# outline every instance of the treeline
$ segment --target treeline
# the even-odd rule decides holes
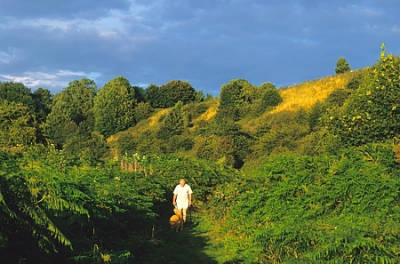
[[[158,153],[162,154],[177,153],[194,157],[210,160],[238,168],[242,166],[245,159],[250,154],[250,146],[254,140],[252,135],[245,131],[239,122],[247,118],[256,118],[271,110],[282,101],[277,88],[272,83],[265,83],[259,86],[253,85],[245,80],[237,79],[221,86],[220,100],[207,97],[203,102],[183,104],[182,100],[166,111],[159,111],[148,120],[144,121],[137,126],[117,134],[110,144],[112,148],[117,150],[119,156],[132,155],[136,153]]]
[[[96,160],[102,157],[107,151],[105,138],[117,132],[133,126],[141,120],[148,118],[155,108],[165,108],[175,105],[179,100],[185,104],[195,101],[201,101],[206,98],[201,91],[196,92],[188,82],[174,80],[159,87],[153,84],[146,89],[131,85],[126,78],[120,76],[104,84],[103,88],[99,89],[94,81],[88,79],[76,80],[69,83],[68,87],[53,96],[48,89],[39,88],[33,92],[21,83],[4,82],[0,84],[0,145],[5,148],[27,146],[38,143],[47,144],[53,144],[59,149],[63,149],[69,153],[85,153],[91,156]]]

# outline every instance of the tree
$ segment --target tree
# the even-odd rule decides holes
[[[163,106],[162,100],[162,96],[160,91],[160,87],[155,84],[152,84],[146,88],[145,95],[146,100],[150,103],[152,107],[157,108],[159,108]]]
[[[140,121],[148,118],[154,110],[150,104],[151,103],[145,102],[139,102],[135,108],[135,118],[136,122],[138,122]]]
[[[262,98],[261,106],[264,110],[269,108],[272,107],[279,105],[283,100],[278,91],[275,87],[274,87],[266,90],[263,95]]]
[[[183,102],[178,102],[175,106],[166,116],[163,120],[160,129],[157,134],[157,137],[165,140],[175,135],[179,135],[183,133],[184,129],[184,127]]]
[[[197,91],[195,92],[195,96],[194,101],[197,102],[203,102],[205,100],[205,96],[202,90]]]
[[[7,100],[8,102],[12,102],[21,103],[27,106],[32,110],[33,110],[34,106],[31,90],[21,83],[7,82],[4,82],[0,83],[0,99]]]
[[[173,80],[161,86],[160,90],[164,95],[167,99],[165,106],[165,107],[169,107],[174,106],[177,102],[181,101],[184,104],[194,101],[195,97],[195,90],[191,85],[189,82],[178,80]]]
[[[34,143],[36,139],[36,133],[35,122],[34,117],[27,106],[23,105],[22,103],[10,102],[6,100],[0,100],[0,146],[9,146],[26,145]]]
[[[121,76],[119,76],[114,79],[106,83],[95,98],[94,108],[95,122],[96,131],[97,130],[107,137],[117,132],[125,129],[131,126],[135,125],[135,112],[134,112],[137,101],[135,90],[130,84],[128,80]]]
[[[38,88],[38,89],[34,91],[32,95],[38,122],[41,123],[45,121],[47,116],[50,112],[51,109],[50,109],[53,97],[48,89]]]
[[[97,87],[94,81],[84,78],[79,81],[75,80],[69,83],[69,86],[59,93],[54,96],[54,101],[52,105],[50,114],[47,116],[47,120],[43,127],[45,134],[50,140],[50,141],[58,146],[62,146],[71,135],[77,132],[79,127],[85,127],[88,134],[93,128],[93,117],[92,110],[96,93]]]
[[[336,74],[339,74],[347,72],[351,70],[350,66],[346,59],[344,57],[340,57],[337,62],[335,70]]]
[[[135,91],[135,95],[138,103],[143,102],[147,101],[146,100],[146,93],[145,89],[139,86],[133,86],[133,87]]]
[[[174,106],[180,100],[184,105],[195,100],[196,96],[196,92],[189,82],[178,80],[173,80],[165,84],[160,87],[152,83],[146,90],[146,99],[150,102],[153,107],[158,108],[165,108]]]
[[[221,88],[220,97],[220,103],[217,114],[216,118],[219,120],[228,119],[235,120],[235,121],[239,119],[240,115],[239,109],[242,104],[244,100],[243,81],[245,80],[231,80],[228,84],[224,84]]]

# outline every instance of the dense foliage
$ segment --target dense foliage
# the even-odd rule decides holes
[[[160,108],[164,108],[174,106],[178,101],[182,101],[185,105],[186,104],[195,100],[196,93],[194,89],[191,84],[185,81],[177,80],[173,80],[161,86],[154,85],[154,84],[150,85],[146,90],[146,97],[153,107]]]
[[[64,262],[68,260],[81,263],[97,263],[99,258],[108,256],[116,263],[141,263],[140,258],[155,258],[151,253],[152,229],[164,228],[166,221],[159,222],[160,215],[169,214],[171,207],[170,201],[173,188],[181,177],[185,177],[196,192],[195,203],[200,204],[205,201],[215,185],[226,181],[235,174],[233,170],[207,162],[171,156],[126,156],[125,163],[138,161],[138,168],[136,172],[130,172],[120,168],[120,164],[114,162],[89,166],[85,160],[77,160],[68,158],[63,151],[36,147],[24,155],[1,153],[0,182],[0,253],[8,252],[6,263],[27,260],[31,262]]]
[[[400,59],[390,54],[386,55],[383,53],[378,63],[368,74],[360,84],[359,88],[354,91],[344,106],[338,109],[333,109],[328,121],[329,127],[333,129],[336,134],[340,135],[343,141],[352,145],[357,145],[377,141],[388,138],[392,138],[399,135],[400,131],[400,104]]]
[[[55,144],[60,147],[68,143],[69,139],[75,134],[88,133],[93,129],[94,123],[93,113],[92,110],[97,87],[94,81],[87,79],[83,79],[79,81],[76,80],[69,83],[69,86],[59,93],[54,96],[54,100],[51,107],[51,111],[47,117],[44,127],[45,134],[51,143]]]
[[[399,165],[400,159],[400,59],[383,49],[378,63],[363,70],[351,71],[345,59],[339,59],[335,75],[279,89],[269,82],[256,86],[243,79],[232,80],[221,87],[219,99],[194,90],[189,82],[175,80],[159,86],[152,84],[146,89],[131,85],[127,79],[120,76],[108,82],[100,89],[90,79],[75,80],[53,97],[48,90],[40,88],[33,92],[22,84],[8,82],[0,83],[0,255],[4,263],[188,263],[187,254],[197,263],[397,263],[400,257]],[[168,220],[171,214],[171,192],[178,179],[186,178],[194,191],[195,206],[187,229],[177,235],[168,229]]]
[[[273,156],[265,160],[262,166],[254,170],[247,171],[246,176],[216,191],[209,208],[219,208],[218,212],[208,219],[213,235],[219,237],[214,246],[217,250],[217,258],[223,263],[398,263],[400,234],[400,195],[398,191],[400,187],[399,171],[400,167],[395,161],[391,145],[371,144],[358,149],[349,149],[337,156],[324,155],[317,157],[290,155]]]
[[[107,137],[119,131],[127,128],[135,124],[135,116],[134,111],[137,101],[135,90],[130,84],[128,80],[121,76],[119,76],[105,84],[96,97],[94,104],[95,126],[97,130]]]

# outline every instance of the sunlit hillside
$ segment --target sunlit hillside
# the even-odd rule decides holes
[[[345,88],[350,79],[355,75],[355,71],[346,73],[327,77],[305,82],[284,88],[281,88],[280,91],[281,97],[283,98],[283,102],[274,109],[271,113],[281,112],[282,111],[294,111],[300,108],[310,109],[313,105],[319,101],[325,100],[333,91],[341,88]]]
[[[268,114],[278,113],[284,111],[295,111],[300,108],[309,109],[316,103],[319,101],[324,101],[329,95],[329,94],[338,89],[345,88],[350,79],[353,77],[356,71],[346,73],[322,78],[278,89],[284,101]],[[133,135],[141,133],[150,129],[156,129],[158,124],[159,119],[169,111],[169,109],[161,109],[163,110],[158,110],[149,118],[140,122],[134,127],[125,130]],[[207,107],[204,112],[192,120],[193,126],[191,129],[193,131],[198,126],[199,122],[208,122],[214,117],[217,111],[219,103],[219,99],[213,99],[204,104]],[[248,118],[242,119],[239,123],[250,133],[265,115],[263,115],[257,118]],[[120,132],[108,138],[107,141],[110,142],[117,140],[121,132]]]

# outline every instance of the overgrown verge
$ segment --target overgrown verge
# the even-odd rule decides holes
[[[272,156],[266,159],[262,166],[246,173],[245,177],[229,184],[221,185],[210,201],[208,213],[203,223],[203,230],[211,229],[210,233],[214,255],[220,263],[398,263],[400,256],[400,189],[399,165],[396,161],[390,144],[370,144],[362,147],[348,149],[335,156],[322,155],[316,157],[302,156],[293,154]]]

